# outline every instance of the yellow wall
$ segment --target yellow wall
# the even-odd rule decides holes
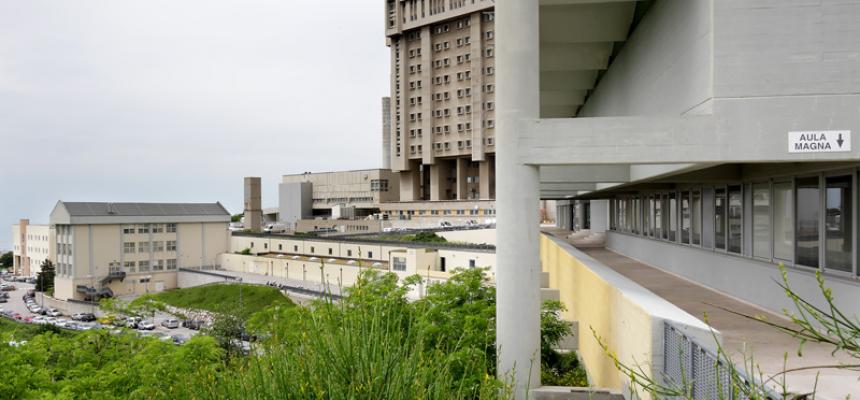
[[[551,288],[559,289],[560,299],[568,309],[563,316],[566,320],[579,321],[579,355],[585,364],[591,385],[619,390],[623,389],[620,373],[598,344],[591,331],[593,328],[623,360],[634,361],[634,357],[639,362],[651,359],[651,322],[647,312],[625,300],[616,289],[543,234],[541,240],[541,260],[544,272],[549,272]],[[646,372],[650,372],[650,367],[645,365]]]

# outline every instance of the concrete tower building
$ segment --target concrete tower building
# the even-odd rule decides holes
[[[494,2],[489,0],[386,0],[386,29],[387,43],[391,50],[390,145],[390,168],[398,174],[401,201],[428,200],[460,200],[491,199],[495,198],[494,177],[495,129]]]
[[[255,232],[261,231],[262,227],[261,185],[261,177],[244,177],[244,220],[245,228]]]
[[[382,97],[382,169],[391,169],[391,97]]]

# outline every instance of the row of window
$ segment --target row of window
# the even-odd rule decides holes
[[[310,254],[320,255],[325,252],[316,253],[316,249],[315,246],[309,246],[309,250]],[[334,249],[330,247],[326,248],[327,252],[327,256],[328,255],[334,256]],[[354,252],[350,249],[347,249],[346,257],[352,257]],[[370,259],[374,258],[373,257],[373,252],[371,251],[366,252],[366,257]],[[294,244],[293,249],[293,253],[299,253],[299,246]],[[278,251],[283,252],[284,248],[282,243],[278,243]],[[263,247],[264,250],[268,250],[268,243],[264,242]],[[255,248],[255,242],[251,241],[250,246],[251,249]]]
[[[376,192],[387,192],[389,189],[389,181],[386,179],[372,179],[371,182],[371,191]]]
[[[153,260],[150,264],[149,260],[133,262],[135,261],[126,261],[123,266],[126,272],[130,273],[155,271],[176,270],[177,268],[177,259],[163,259],[161,260]]]
[[[354,203],[359,202],[364,203],[369,202],[373,202],[373,197],[344,197],[342,198],[314,198],[312,202],[319,203],[335,203],[339,204],[346,203]]]
[[[151,224],[133,225],[129,225],[123,226],[123,234],[129,235],[134,234],[162,233],[166,232],[169,233],[175,233],[177,228],[177,224],[173,223],[169,224]]]
[[[177,241],[153,241],[151,242],[138,242],[137,244],[134,242],[123,242],[123,253],[126,254],[143,253],[156,252],[165,252],[163,251],[172,252],[177,250]]]
[[[854,235],[856,207],[856,173],[850,171],[718,186],[687,189],[678,191],[658,192],[616,198],[611,201],[611,229],[641,235],[652,238],[718,250],[763,260],[813,268],[821,268],[831,272],[856,274],[856,239]]]
[[[435,216],[442,215],[471,215],[475,216],[480,215],[495,215],[495,209],[472,209],[468,210],[462,209],[445,209],[443,210],[398,210],[389,212],[391,215],[410,216],[418,215],[419,216],[431,215]],[[477,176],[467,177],[467,183],[479,183],[479,177]]]
[[[36,240],[47,241],[49,236],[43,235],[27,234],[27,240],[30,241]]]

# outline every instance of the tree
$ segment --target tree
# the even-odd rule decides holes
[[[41,271],[38,273],[35,286],[35,290],[40,292],[44,292],[53,291],[54,286],[55,270],[54,264],[49,260],[45,260],[41,265]]]
[[[11,251],[0,254],[0,268],[9,268],[13,266],[13,253]]]

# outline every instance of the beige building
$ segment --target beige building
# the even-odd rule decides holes
[[[50,222],[56,234],[56,260],[55,297],[62,300],[92,300],[103,297],[146,293],[175,288],[178,268],[213,268],[218,265],[217,256],[229,249],[228,225],[231,216],[220,203],[191,204],[127,203],[81,203],[60,201],[51,213]]]
[[[446,280],[454,269],[487,268],[490,279],[494,279],[496,261],[495,250],[492,246],[414,243],[405,243],[380,240],[349,238],[308,238],[293,236],[277,236],[248,233],[234,233],[231,238],[231,254],[222,254],[220,264],[225,270],[258,274],[311,283],[326,283],[334,285],[351,286],[362,269],[372,268],[382,271],[394,272],[403,277],[418,274],[430,282]],[[493,241],[491,231],[475,231],[471,238],[481,238],[481,242]],[[239,254],[246,250],[251,254]]]
[[[386,34],[391,53],[390,139],[390,168],[398,174],[401,201],[488,199],[495,198],[494,166],[495,140],[495,42],[493,0],[386,0]]]
[[[54,232],[49,225],[34,225],[30,224],[28,219],[22,219],[19,224],[13,225],[12,229],[13,233],[13,271],[16,275],[23,276],[36,276],[41,270],[42,263],[47,260],[54,261]]]
[[[496,216],[495,202],[486,200],[466,200],[462,201],[422,201],[387,203],[380,205],[380,212],[384,219],[392,222],[395,227],[420,228],[439,227],[443,221],[456,225],[464,225],[468,223],[481,224],[494,224]]]

